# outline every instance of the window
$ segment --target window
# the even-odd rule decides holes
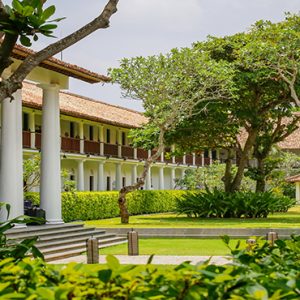
[[[107,182],[106,190],[109,191],[111,190],[111,179],[108,175],[107,179],[106,183]]]
[[[106,143],[108,143],[109,145],[110,141],[110,129],[106,129]]]
[[[29,131],[29,114],[27,113],[23,113],[23,130],[25,131]],[[30,129],[33,131],[34,131],[34,128]]]
[[[94,176],[91,175],[89,178],[89,190],[92,191],[94,190]]]
[[[70,177],[70,181],[75,181],[75,175],[71,174]]]
[[[94,127],[93,126],[89,126],[89,140],[93,140],[94,138]]]
[[[215,160],[217,159],[217,151],[216,150],[212,150],[212,159]]]
[[[204,152],[204,158],[208,158],[209,156],[209,152],[210,151],[206,150]]]
[[[122,177],[122,187],[126,186],[126,177]]]
[[[74,122],[70,122],[70,137],[73,138],[75,137],[75,126]]]
[[[126,145],[126,133],[124,132],[122,132],[122,144],[123,146]]]

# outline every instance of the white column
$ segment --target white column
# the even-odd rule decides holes
[[[182,180],[185,176],[185,169],[181,169],[181,178]]]
[[[35,114],[34,112],[30,112],[29,115],[29,121],[30,137],[30,145],[31,149],[35,149]]]
[[[159,167],[159,190],[164,190],[165,186],[164,188],[164,167]]]
[[[186,154],[183,155],[183,159],[182,162],[183,160],[183,165],[186,165]]]
[[[61,172],[60,149],[60,121],[59,98],[59,86],[52,84],[54,85],[39,85],[43,90],[42,121],[42,134],[41,157],[41,182],[40,186],[41,192],[40,194],[41,198],[41,206],[46,212],[46,218],[49,224],[58,224],[63,223],[61,211]]]
[[[121,158],[122,156],[122,133],[119,129],[117,132],[117,136],[118,152],[118,157]]]
[[[162,152],[160,158],[161,162],[164,162],[164,152]]]
[[[99,133],[100,149],[100,155],[103,156],[104,156],[104,130],[103,126],[99,126]]]
[[[196,158],[195,153],[192,153],[192,164],[195,165],[196,165]]]
[[[79,122],[79,130],[80,146],[80,153],[83,154],[84,154],[84,127],[83,122]]]
[[[116,166],[116,190],[120,190],[122,187],[122,174],[121,167],[122,169],[121,163],[117,163],[115,164]]]
[[[300,182],[297,182],[295,183],[296,187],[296,203],[299,204],[300,204]]]
[[[99,161],[98,168],[98,189],[99,191],[103,191],[105,190],[104,186],[105,182],[104,173],[104,161]]]
[[[175,155],[173,155],[172,158],[172,163],[175,164],[176,164],[176,159]],[[171,150],[174,154],[175,151],[175,145],[172,145],[171,148]]]
[[[77,172],[77,189],[78,191],[82,191],[86,190],[84,188],[84,160],[80,160],[78,161]]]
[[[22,162],[23,164],[22,141],[22,99],[21,90],[19,90],[13,94],[14,100],[7,98],[2,103],[2,111],[1,109],[2,116],[1,121],[2,125],[1,144],[1,157],[0,180],[0,202],[5,202],[11,205],[10,215],[9,218],[13,218],[24,214],[23,193],[23,169]],[[3,222],[6,218],[6,212],[2,211],[1,214],[1,219]]]
[[[134,148],[133,151],[133,157],[136,161],[137,159],[137,148]]]
[[[152,189],[151,184],[151,166],[149,166],[148,172],[146,177],[145,188],[146,190],[150,190]]]
[[[176,171],[175,168],[172,167],[171,170],[171,189],[174,189],[175,185],[175,181],[176,177],[175,172]]]
[[[135,164],[133,166],[132,164],[132,169],[131,184],[134,185],[137,181],[137,165]]]
[[[209,164],[211,165],[213,163],[212,156],[212,150],[209,150],[208,154],[209,152],[208,156],[209,154]]]

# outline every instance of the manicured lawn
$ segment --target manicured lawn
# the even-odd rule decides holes
[[[216,219],[194,218],[188,218],[184,215],[168,214],[158,214],[134,216],[130,216],[130,224],[124,225],[120,223],[120,218],[116,218],[99,220],[85,221],[85,225],[91,226],[113,228],[119,227],[130,228],[190,228],[240,228],[299,228],[300,224],[300,206],[296,206],[285,213],[277,213],[266,218],[256,219]]]
[[[186,256],[184,255],[193,256],[207,256],[222,255],[226,255],[230,254],[230,250],[229,250],[221,239],[191,239],[185,238],[179,239],[167,238],[163,239],[150,238],[146,239],[139,239],[139,255],[149,255],[153,254],[158,255],[167,255]],[[127,244],[118,245],[106,248],[100,250],[100,254],[105,255],[109,254],[116,255],[128,255]],[[233,248],[237,244],[237,240],[231,240],[230,244]],[[245,240],[241,240],[241,245],[246,246]]]

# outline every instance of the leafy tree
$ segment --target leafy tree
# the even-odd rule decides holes
[[[134,185],[124,187],[120,190],[119,197],[119,204],[122,223],[128,223],[129,219],[129,215],[126,206],[126,195],[144,185],[145,179],[151,164],[157,160],[165,149],[166,141],[166,134],[175,129],[178,123],[195,114],[194,108],[202,102],[208,102],[230,97],[231,91],[231,79],[233,75],[228,63],[223,61],[212,61],[204,52],[201,56],[193,49],[186,48],[182,49],[173,49],[169,54],[146,57],[138,57],[130,59],[123,59],[119,68],[110,71],[113,82],[119,83],[122,89],[124,97],[142,100],[146,115],[150,121],[132,135],[136,137],[133,142],[136,145],[146,148],[155,148],[157,152],[145,161],[144,170],[141,176]]]
[[[291,103],[296,103],[291,85],[287,82],[285,77],[292,74],[292,70],[298,66],[299,61],[298,57],[299,29],[299,16],[288,16],[286,20],[277,24],[259,21],[252,28],[249,32],[222,38],[211,38],[206,42],[194,44],[194,49],[198,51],[200,55],[205,51],[213,61],[226,61],[234,71],[234,76],[233,80],[235,85],[234,96],[224,101],[217,101],[214,106],[206,105],[207,115],[200,121],[193,117],[179,124],[174,132],[173,140],[178,140],[178,134],[184,148],[189,151],[198,149],[202,147],[214,147],[216,140],[222,146],[228,150],[227,166],[224,178],[225,190],[229,192],[240,190],[242,179],[254,146],[259,150],[263,147],[261,143],[268,141],[268,145],[264,147],[264,156],[268,154],[270,147],[290,134],[296,127],[296,121],[293,116],[289,124],[282,124],[285,117],[291,117]],[[237,172],[233,174],[232,169],[233,151],[237,152]],[[280,49],[273,49],[271,43],[280,40]],[[235,138],[237,127],[242,134],[243,139]],[[269,48],[271,48],[273,64],[269,64]],[[299,82],[298,74],[295,70],[293,82]],[[285,54],[283,60],[281,56],[285,50],[284,43],[288,49],[289,54]],[[186,134],[186,128],[191,128],[189,134]],[[268,37],[268,46],[263,46]],[[274,67],[276,62],[280,69]],[[284,70],[287,75],[282,77]],[[208,127],[204,125],[207,120]],[[291,40],[287,39],[286,34]]]
[[[46,8],[45,4],[48,0],[13,0],[11,5],[6,5],[0,0],[0,31],[2,34],[2,42],[0,46],[0,75],[2,75],[4,70],[8,68],[12,63],[11,54],[14,47],[18,40],[25,46],[30,46],[32,42],[37,40],[40,35],[49,36],[51,37],[56,26],[54,23],[60,21],[61,19],[50,20],[55,12],[55,8],[53,5]],[[0,84],[0,101],[12,96],[14,92],[22,87],[22,83],[28,74],[44,60],[56,54],[78,42],[98,29],[103,29],[108,27],[110,18],[117,10],[118,0],[109,0],[101,13],[93,20],[76,31],[58,41],[35,53],[28,56],[12,74],[7,78],[2,80]]]

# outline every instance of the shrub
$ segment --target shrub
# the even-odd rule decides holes
[[[118,191],[110,191],[108,192],[68,192],[62,193],[62,210],[63,220],[66,222],[77,220],[93,220],[116,217],[119,216],[118,197]],[[129,213],[133,215],[153,213],[171,212],[175,210],[176,206],[176,199],[182,197],[186,194],[193,194],[193,192],[187,191],[171,190],[173,191],[147,191],[141,190],[130,194],[127,196]],[[35,205],[39,203],[39,193],[26,193],[26,199],[31,199]]]
[[[109,255],[106,259],[108,263],[104,266],[86,266],[72,263],[65,266],[49,265],[39,260],[24,259],[20,262],[14,262],[10,259],[1,260],[0,277],[1,286],[0,299],[113,299],[117,300],[128,299],[162,299],[175,300],[234,299],[238,300],[247,299],[299,299],[300,237],[293,237],[292,240],[286,241],[277,240],[274,247],[266,243],[261,246],[255,246],[248,251],[244,249],[232,249],[234,263],[222,266],[211,265],[204,263],[193,266],[187,262],[175,267],[163,268],[157,268],[152,265],[136,266],[132,265],[121,266],[116,258]],[[228,243],[228,238],[223,239]]]
[[[256,218],[267,217],[268,214],[280,211],[286,211],[295,204],[295,200],[285,196],[279,196],[269,192],[260,193],[248,192],[243,192],[227,193],[214,189],[212,192],[208,190],[204,193],[191,194],[183,196],[181,199],[177,199],[177,206],[176,211],[180,214],[186,214],[187,216],[215,218],[239,218],[243,217],[248,218]]]

